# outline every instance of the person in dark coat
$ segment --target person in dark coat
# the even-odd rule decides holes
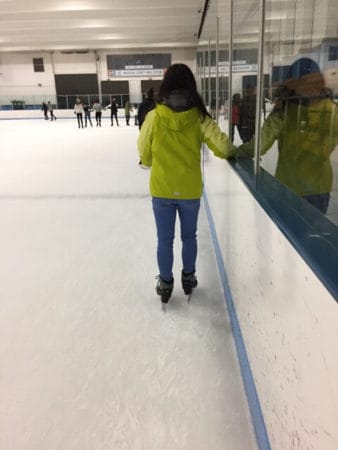
[[[231,130],[230,139],[232,143],[234,140],[235,132],[235,128],[236,126],[239,133],[240,135],[241,133],[241,98],[239,93],[235,93],[232,98],[232,104],[231,125]]]
[[[240,136],[243,143],[249,142],[253,137],[255,133],[256,104],[256,86],[248,86],[244,92],[241,104],[241,123]]]
[[[48,107],[46,103],[44,101],[42,104],[41,111],[43,111],[44,115],[44,119],[46,120],[50,120],[48,118]]]
[[[155,107],[154,91],[153,88],[150,88],[147,93],[147,97],[144,100],[139,106],[138,111],[138,124],[140,130],[145,118],[147,113]]]
[[[116,123],[118,127],[119,126],[117,114],[118,110],[118,106],[115,98],[112,98],[111,103],[111,104],[107,106],[107,109],[111,109],[111,126],[113,126],[113,121],[115,116]]]
[[[147,93],[147,95],[143,102],[139,105],[138,109],[137,118],[139,129],[141,129],[141,127],[145,119],[147,113],[153,109],[155,108],[156,104],[154,97],[154,92],[153,88],[150,88]],[[142,165],[142,161],[140,159],[139,161],[139,165],[143,167]]]

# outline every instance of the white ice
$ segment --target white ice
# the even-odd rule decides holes
[[[234,342],[220,284],[205,212],[202,206],[199,222],[199,252],[197,270],[199,284],[189,305],[178,282],[181,268],[179,232],[175,244],[175,267],[176,285],[167,313],[163,313],[155,291],[156,261],[156,238],[148,187],[149,171],[139,169],[136,145],[138,127],[110,127],[107,119],[100,128],[78,129],[74,120],[46,121],[42,120],[0,120],[0,199],[1,211],[0,234],[0,450],[249,450],[257,448],[235,351]]]

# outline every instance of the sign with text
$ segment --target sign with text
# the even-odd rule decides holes
[[[258,64],[247,64],[246,61],[234,61],[232,67],[232,72],[257,72],[258,68]],[[218,67],[218,71],[219,75],[229,74],[229,63],[227,62],[219,62]],[[215,76],[217,70],[216,66],[212,66],[211,68],[210,66],[210,73]],[[205,67],[204,70],[204,75],[207,76],[209,72],[209,67]]]
[[[165,71],[171,65],[171,54],[138,54],[134,55],[107,55],[107,62],[108,76],[109,78],[120,77],[141,77],[148,76],[146,77],[157,76],[162,77]]]

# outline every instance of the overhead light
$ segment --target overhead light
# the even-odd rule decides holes
[[[97,38],[99,40],[114,40],[123,39],[125,36],[114,34],[116,35],[109,34],[111,35],[107,35],[101,34],[103,35],[98,35]]]
[[[59,4],[53,7],[53,11],[85,11],[92,10],[96,9],[95,4],[91,4],[87,1],[80,1],[74,2],[67,0],[68,1],[59,2]]]

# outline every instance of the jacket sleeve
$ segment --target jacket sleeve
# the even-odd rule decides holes
[[[141,128],[137,143],[138,147],[139,154],[142,164],[150,168],[152,164],[152,153],[151,149],[153,137],[153,132],[154,112],[148,113],[144,122]]]
[[[333,106],[332,114],[333,122],[331,126],[332,127],[332,131],[334,138],[334,145],[337,146],[338,146],[338,108],[336,103],[334,103]]]
[[[277,114],[271,113],[267,118],[264,123],[261,129],[261,145],[260,156],[264,155],[270,149],[274,142],[279,137],[282,130],[283,124],[281,117]],[[254,157],[254,148],[255,142],[254,137],[247,143],[243,144],[238,147],[238,157]]]
[[[232,157],[236,155],[236,148],[230,141],[228,137],[220,128],[216,122],[208,116],[206,116],[201,124],[202,138],[203,141],[216,156],[225,159]]]

